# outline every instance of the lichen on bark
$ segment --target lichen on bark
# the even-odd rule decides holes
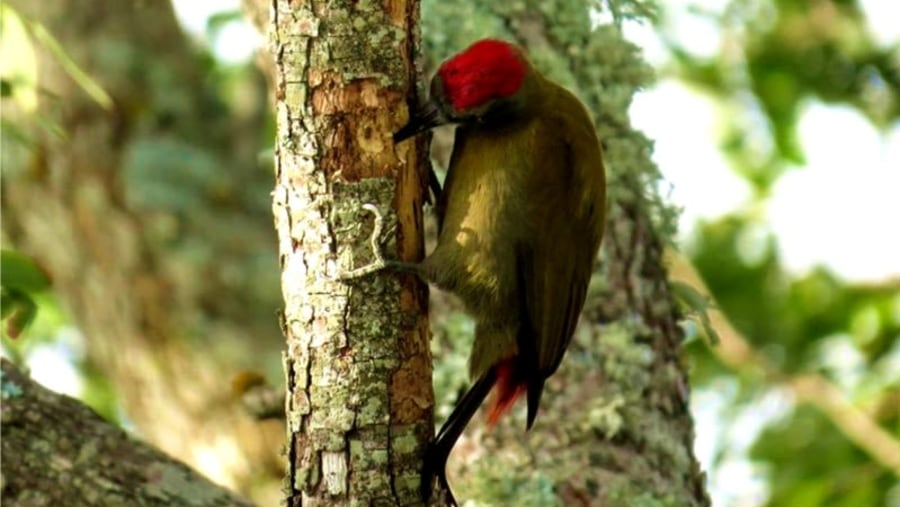
[[[119,428],[108,423],[90,409],[73,399],[53,392],[41,386],[20,372],[4,358],[0,375],[3,409],[2,413],[3,439],[2,499],[4,504],[33,507],[58,505],[75,506],[144,506],[249,507],[251,503],[216,485],[157,449],[136,440]]]
[[[340,273],[373,260],[369,240],[376,222],[364,205],[374,206],[386,227],[385,252],[396,259],[415,260],[422,256],[421,209],[424,192],[418,169],[424,161],[420,144],[394,145],[390,135],[404,121],[409,87],[417,79],[413,60],[418,12],[416,2],[291,2],[275,1],[270,44],[276,63],[277,127],[273,208],[278,233],[284,303],[283,326],[287,341],[286,362],[290,484],[289,505],[405,505],[417,502],[419,460],[432,432],[432,395],[425,288],[414,278],[382,272],[347,282],[339,278]]]

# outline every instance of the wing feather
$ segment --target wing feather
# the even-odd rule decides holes
[[[516,266],[520,298],[520,332],[517,338],[520,360],[528,380],[528,427],[533,423],[545,379],[556,371],[572,338],[584,303],[596,253],[603,233],[605,201],[605,179],[600,146],[590,120],[580,103],[566,91],[562,99],[567,103],[556,109],[561,111],[543,132],[537,132],[534,147],[537,165],[530,180],[532,234],[516,247]],[[580,113],[566,117],[573,107]]]

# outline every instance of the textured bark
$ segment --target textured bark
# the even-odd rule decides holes
[[[106,422],[90,409],[73,399],[47,390],[24,375],[9,362],[2,359],[2,422],[3,428],[2,451],[3,456],[2,499],[4,505],[30,507],[62,505],[74,507],[91,506],[103,507],[136,505],[151,506],[251,506],[249,502],[212,483],[187,467],[158,450],[133,439],[120,429]]]
[[[612,206],[610,220],[611,233],[607,235],[605,273],[609,286],[608,300],[603,305],[594,326],[618,321],[621,330],[628,330],[634,345],[634,352],[645,353],[644,357],[627,354],[617,358],[622,363],[602,373],[607,379],[622,383],[608,408],[622,414],[622,423],[610,425],[601,459],[594,463],[630,483],[624,500],[607,487],[605,505],[631,505],[635,498],[650,497],[665,504],[666,498],[675,499],[675,505],[710,506],[710,501],[705,488],[705,479],[693,451],[694,431],[690,412],[688,378],[681,359],[681,345],[685,336],[679,322],[681,318],[669,287],[668,274],[663,262],[664,244],[648,213],[652,206],[642,199],[644,183],[638,178],[624,176],[615,180],[622,188]],[[641,370],[629,371],[634,365],[643,368],[646,374],[636,375]],[[601,327],[596,332],[607,332]]]
[[[106,110],[92,100],[47,51],[39,51],[39,109],[17,115],[4,99],[4,118],[33,136],[27,145],[3,142],[3,234],[16,247],[36,259],[52,278],[54,295],[58,296],[83,334],[87,367],[107,380],[142,437],[220,481],[243,491],[259,487],[269,470],[275,495],[282,469],[278,455],[282,429],[260,427],[231,402],[228,379],[235,356],[251,356],[235,350],[259,349],[267,334],[277,337],[277,325],[252,327],[238,288],[221,285],[220,268],[234,260],[223,245],[268,243],[266,222],[242,229],[241,219],[225,215],[221,202],[235,197],[222,189],[234,166],[216,166],[222,173],[211,178],[222,187],[189,187],[195,160],[204,158],[200,146],[228,148],[228,159],[240,158],[238,151],[246,142],[227,143],[229,125],[220,106],[204,92],[204,75],[167,2],[92,1],[89,8],[78,1],[32,2],[14,0],[9,3],[27,19],[41,23],[58,41],[68,56],[112,97],[113,105]],[[185,209],[148,205],[143,201],[149,186],[169,183],[161,192],[184,199]],[[209,214],[218,205],[216,216],[206,227],[191,229],[191,221]],[[134,185],[132,166],[141,162],[150,176]],[[65,135],[55,135],[37,125],[36,118],[56,123]],[[238,202],[242,216],[249,212]]]
[[[276,180],[273,208],[278,236],[285,306],[283,320],[288,349],[285,358],[288,390],[287,413],[289,443],[289,505],[411,505],[418,501],[420,458],[433,433],[431,373],[425,287],[413,277],[384,272],[345,283],[337,279],[339,273],[373,261],[370,242],[376,217],[362,205],[374,205],[387,228],[386,255],[412,261],[422,257],[421,210],[424,194],[419,169],[425,161],[422,146],[412,142],[394,145],[390,136],[406,119],[407,90],[417,77],[413,62],[419,4],[413,0],[377,2],[336,1],[326,2],[276,0],[270,27],[276,67]]]

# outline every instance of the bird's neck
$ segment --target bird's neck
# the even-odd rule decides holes
[[[485,111],[481,115],[471,119],[467,123],[473,124],[478,130],[502,130],[512,126],[525,124],[539,114],[543,105],[542,98],[546,95],[542,93],[547,81],[538,73],[532,70],[526,76],[519,90],[511,96],[497,100]]]

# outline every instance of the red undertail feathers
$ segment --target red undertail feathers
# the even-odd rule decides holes
[[[488,415],[488,425],[492,427],[499,421],[501,417],[509,411],[515,403],[517,399],[526,393],[528,387],[526,382],[517,375],[516,371],[515,358],[510,358],[500,362],[495,366],[496,378],[493,394]]]

